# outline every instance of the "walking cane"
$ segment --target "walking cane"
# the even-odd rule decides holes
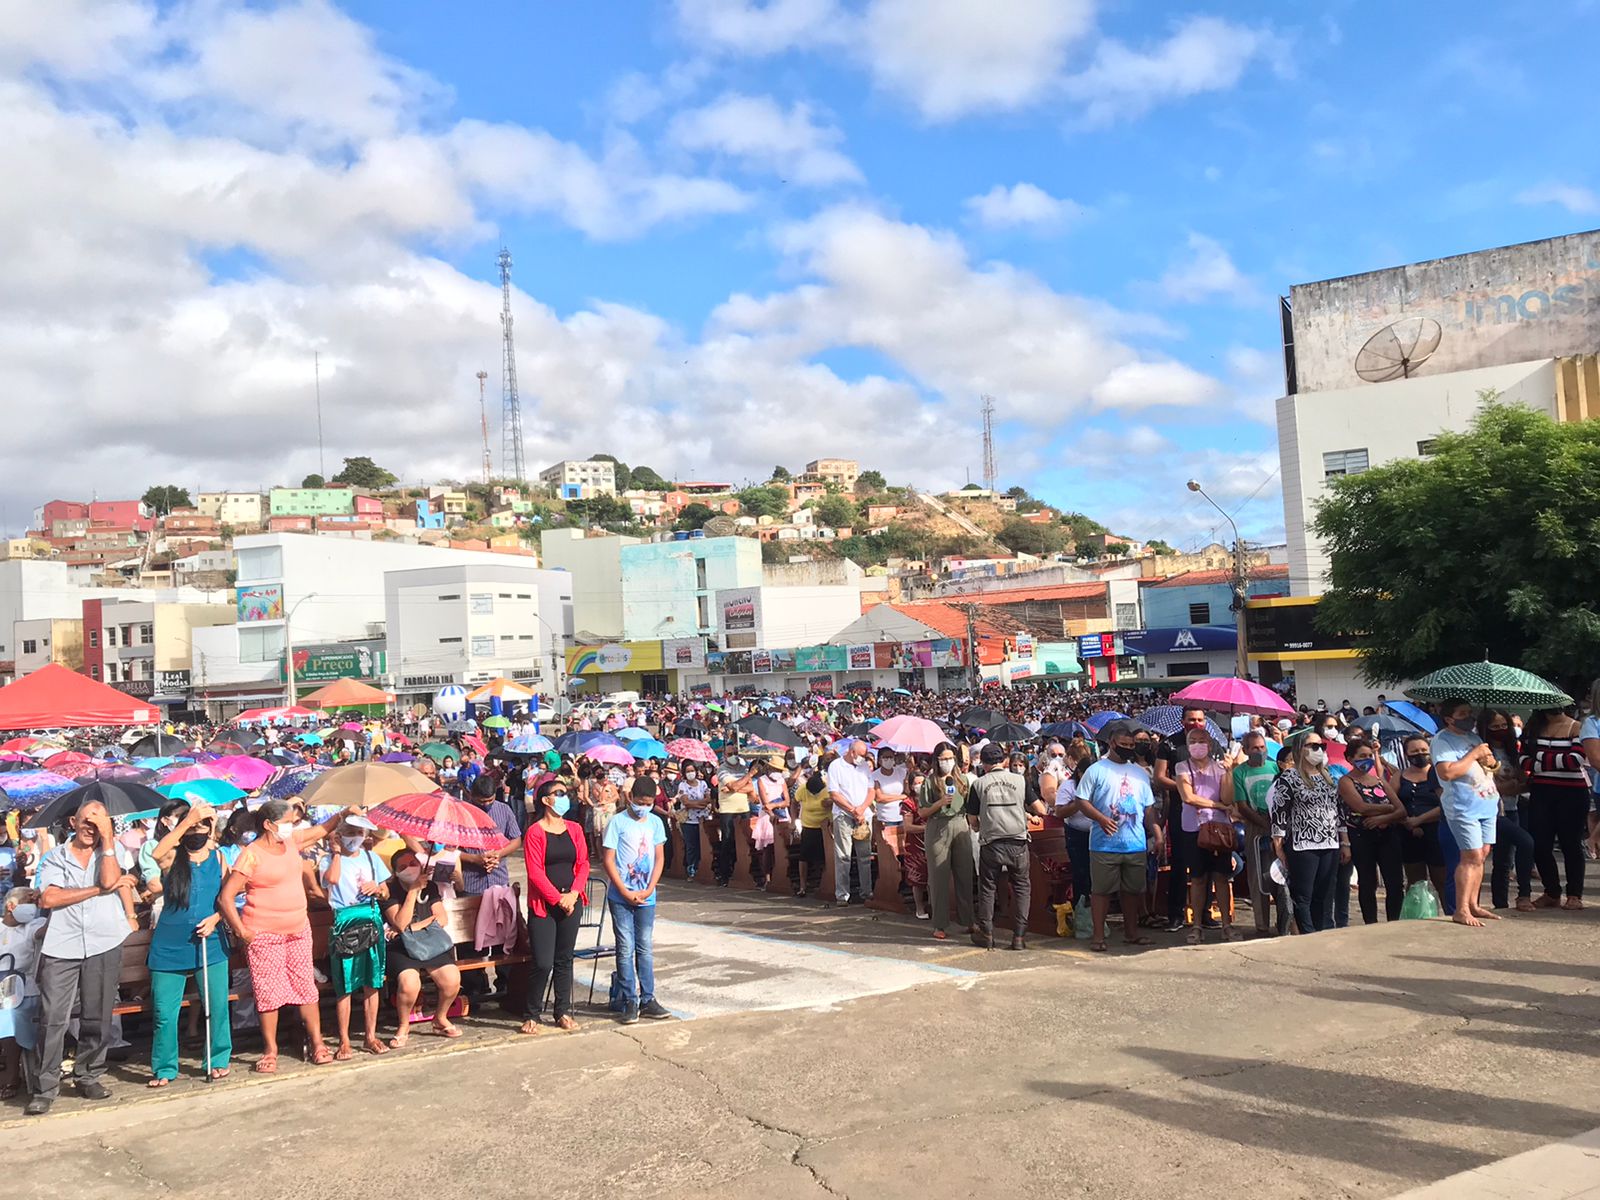
[[[211,1057],[212,1037],[211,1028],[212,1014],[210,1005],[206,938],[200,937],[198,944],[198,951],[200,978],[200,997],[204,1019],[205,1057],[205,1076],[208,1083],[214,1082]]]

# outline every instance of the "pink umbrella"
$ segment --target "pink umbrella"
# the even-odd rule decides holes
[[[204,779],[224,779],[222,772],[216,769],[214,764],[196,764],[182,767],[165,769],[157,773],[161,784],[188,782]]]
[[[634,762],[632,754],[620,746],[601,744],[581,752],[581,756],[593,761],[617,765],[628,765]]]
[[[715,765],[717,756],[706,743],[693,738],[679,738],[668,742],[665,747],[669,755],[673,758]]]
[[[460,737],[463,745],[470,746],[481,755],[487,753],[487,748],[483,740],[478,736],[474,734],[467,734]],[[629,761],[632,761],[630,756]]]
[[[884,746],[908,753],[931,753],[941,742],[949,741],[949,735],[935,723],[929,720],[909,715],[900,715],[886,720],[872,730],[872,736]]]
[[[248,791],[254,791],[278,770],[274,765],[253,757],[235,755],[220,758],[209,765],[209,769],[219,772],[223,778]]]
[[[345,722],[338,727],[342,730],[353,731],[360,731],[364,728],[362,724],[358,722]]]
[[[1266,716],[1295,716],[1295,711],[1278,694],[1266,687],[1248,680],[1232,677],[1213,677],[1198,681],[1171,696],[1172,703],[1228,714],[1256,714]]]

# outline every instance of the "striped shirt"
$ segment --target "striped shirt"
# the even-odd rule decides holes
[[[1522,768],[1532,784],[1558,787],[1587,788],[1589,784],[1586,769],[1586,758],[1580,740],[1575,737],[1538,737],[1529,745],[1524,746],[1521,758]]]

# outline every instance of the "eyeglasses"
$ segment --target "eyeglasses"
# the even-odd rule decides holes
[[[1324,743],[1317,741],[1307,741],[1303,743],[1303,747],[1307,749],[1318,749],[1323,748]]]

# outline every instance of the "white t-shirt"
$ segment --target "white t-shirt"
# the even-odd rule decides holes
[[[902,798],[905,793],[906,768],[898,764],[887,774],[880,769],[873,772],[869,781],[878,788],[880,796],[887,797],[878,802],[874,808],[879,822],[898,823],[903,821]]]
[[[826,782],[829,791],[839,793],[854,807],[859,808],[865,803],[870,792],[872,769],[865,762],[854,766],[842,756],[830,765],[826,773]],[[849,820],[849,814],[836,805],[833,813],[837,819]]]

